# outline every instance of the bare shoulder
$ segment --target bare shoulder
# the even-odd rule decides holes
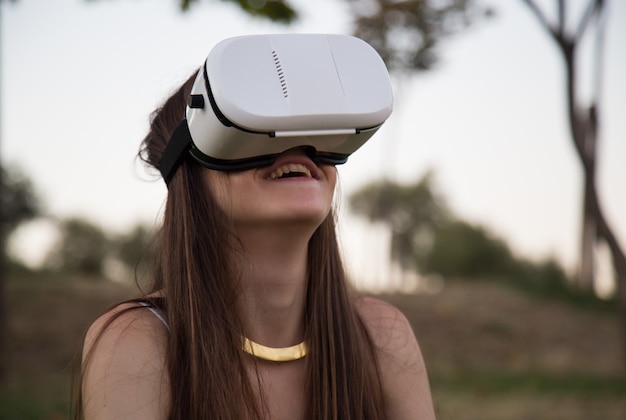
[[[399,324],[410,327],[406,318],[402,312],[399,309],[387,302],[378,298],[367,296],[358,296],[355,301],[357,309],[364,321],[374,324],[370,326],[387,326]]]
[[[148,309],[133,303],[127,303],[118,306],[98,318],[90,327],[85,338],[83,354],[83,405],[86,418],[161,418],[166,415],[169,404],[169,395],[165,353],[168,332],[164,324]]]
[[[166,328],[164,324],[151,312],[145,307],[137,303],[132,302],[119,304],[99,317],[92,323],[87,332],[85,340],[84,353],[90,351],[94,345],[112,340],[116,342],[125,337],[132,336],[136,338],[144,337],[158,341],[165,338]],[[118,344],[124,344],[123,340]]]
[[[417,344],[412,327],[404,314],[394,306],[382,300],[373,297],[361,296],[355,301],[357,310],[361,318],[365,324],[374,342],[380,351],[389,352],[397,355],[399,353],[412,353]]]
[[[360,297],[355,301],[356,308],[370,335],[376,348],[387,406],[387,414],[389,418],[400,419],[425,419],[429,420],[435,418],[427,371],[419,345],[411,325],[404,314],[398,309],[392,305],[379,299],[368,297]]]
[[[151,312],[146,308],[136,303],[123,303],[105,313],[95,320],[89,328],[86,335],[83,348],[83,359],[101,359],[105,356],[111,357],[121,352],[138,357],[145,353],[153,355],[162,351],[167,338],[167,330],[164,324]]]

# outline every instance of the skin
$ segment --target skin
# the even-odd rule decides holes
[[[291,150],[279,156],[275,164],[268,168],[260,168],[226,175],[207,170],[205,180],[215,192],[219,203],[231,216],[238,236],[244,246],[248,266],[244,267],[243,304],[250,339],[267,346],[282,347],[300,343],[304,337],[303,320],[308,240],[331,209],[336,181],[336,169],[331,166],[316,166],[300,150]],[[86,419],[164,419],[169,408],[168,381],[165,362],[166,327],[149,311],[130,311],[120,317],[105,331],[95,348],[94,357],[87,370],[84,386]],[[425,366],[416,338],[406,318],[395,308],[374,298],[362,298],[358,303],[358,309],[378,348],[388,417],[395,420],[410,419],[435,419]],[[305,407],[305,360],[281,363],[250,360],[248,367],[251,376],[258,374],[271,418],[275,420],[303,418]],[[311,177],[271,179],[271,173],[287,164],[301,164],[310,171]],[[94,323],[87,336],[84,350],[89,350],[110,313]]]

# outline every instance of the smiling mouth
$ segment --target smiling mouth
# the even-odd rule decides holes
[[[276,169],[269,174],[269,179],[273,180],[277,179],[292,178],[299,177],[312,178],[311,172],[304,165],[297,163],[290,163],[282,166]]]

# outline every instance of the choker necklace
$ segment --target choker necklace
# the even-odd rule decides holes
[[[279,348],[267,347],[252,341],[245,337],[241,337],[243,338],[242,350],[255,357],[265,360],[276,362],[283,362],[299,360],[307,355],[307,347],[304,341],[294,346]]]

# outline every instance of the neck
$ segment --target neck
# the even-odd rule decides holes
[[[243,284],[243,293],[241,305],[248,329],[248,338],[261,344],[272,347],[282,347],[294,345],[302,341],[304,337],[304,306],[308,277],[307,270],[308,236],[289,231],[274,229],[264,229],[260,230],[246,230],[245,233],[237,232],[244,248],[242,259],[244,263]]]

